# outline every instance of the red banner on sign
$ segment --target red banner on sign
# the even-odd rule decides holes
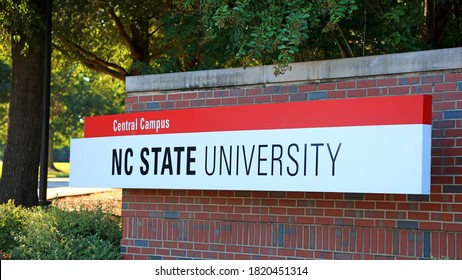
[[[408,96],[400,96],[314,101],[236,106],[157,111],[92,117],[85,118],[84,138],[97,137],[132,135],[201,132],[276,129],[334,127],[380,125],[431,124],[432,101],[430,95],[410,95]]]

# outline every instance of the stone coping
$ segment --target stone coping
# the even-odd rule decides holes
[[[247,86],[266,84],[346,78],[383,75],[456,69],[462,69],[462,48],[445,49],[362,57],[304,62],[291,64],[292,69],[284,74],[276,76],[274,74],[274,65],[243,68],[234,68],[151,75],[135,76],[126,76],[126,92],[162,91],[177,90],[189,90],[207,88]]]

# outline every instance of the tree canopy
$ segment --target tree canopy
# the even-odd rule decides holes
[[[53,0],[53,45],[58,62],[54,74],[52,89],[55,95],[55,114],[53,128],[61,131],[63,136],[72,134],[72,127],[79,127],[80,115],[93,113],[87,110],[90,101],[105,109],[99,113],[109,113],[112,102],[119,109],[121,84],[128,75],[174,72],[253,65],[276,64],[275,74],[283,74],[293,62],[348,57],[462,46],[462,6],[458,0],[321,0],[317,1],[295,0],[165,0],[150,1],[134,0]],[[8,139],[0,191],[0,203],[16,197],[18,204],[33,205],[37,203],[36,187],[42,107],[44,60],[43,44],[45,33],[44,22],[45,0],[0,0],[0,60],[8,60],[11,67],[11,79],[9,95]],[[6,110],[4,79],[9,70],[5,63],[0,63],[0,110]],[[80,63],[99,75],[84,70],[76,62]],[[107,77],[118,79],[120,84],[108,82]]]
[[[123,81],[126,75],[189,71],[216,68],[270,64],[278,64],[282,73],[290,62],[372,55],[458,46],[462,46],[462,7],[457,0],[369,0],[365,1],[351,0],[324,0],[316,1],[294,0],[200,0],[151,1],[55,0],[54,29],[54,47],[69,58],[80,61],[89,68],[112,76]]]
[[[289,1],[267,0],[186,0],[187,7],[200,7],[202,22],[206,30],[206,38],[226,37],[230,45],[229,51],[241,65],[266,64],[278,64],[283,72],[290,62],[373,55],[429,49],[462,46],[462,5],[456,0],[412,0],[408,1],[392,0],[368,0],[364,1],[348,0],[332,0],[310,1],[299,0]]]
[[[53,46],[69,58],[79,61],[91,69],[124,81],[125,76],[153,73],[160,73],[213,68],[223,65],[224,58],[219,50],[221,46],[219,42],[215,44],[206,44],[202,40],[203,29],[199,28],[200,22],[200,17],[197,9],[185,9],[182,1],[145,1],[141,0],[127,1],[79,0],[55,0],[55,6],[53,34],[54,35]]]

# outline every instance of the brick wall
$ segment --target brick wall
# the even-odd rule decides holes
[[[348,193],[241,191],[161,190],[143,189],[124,189],[123,194],[123,237],[121,250],[125,259],[326,259],[414,259],[440,257],[462,260],[462,64],[456,69],[442,69],[368,76],[312,79],[209,88],[196,88],[131,92],[126,96],[126,112],[204,107],[286,102],[306,100],[337,99],[394,95],[428,94],[433,96],[432,170],[430,195],[405,195]]]

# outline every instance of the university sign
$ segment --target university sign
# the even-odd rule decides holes
[[[414,95],[409,96],[366,98],[251,105],[162,111],[85,118],[85,138],[71,140],[71,162],[70,185],[76,187],[97,187],[175,189],[292,191],[321,192],[430,194],[431,136],[431,96]]]

